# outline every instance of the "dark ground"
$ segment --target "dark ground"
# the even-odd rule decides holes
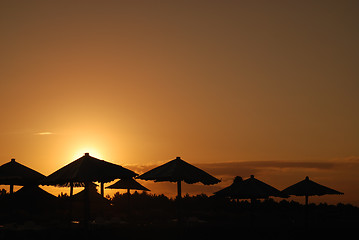
[[[185,196],[182,200],[179,212],[177,202],[162,195],[136,194],[131,196],[118,194],[108,201],[92,200],[89,205],[90,214],[88,226],[84,225],[85,207],[81,199],[70,201],[69,197],[63,196],[54,200],[28,199],[14,199],[6,195],[0,196],[0,239],[143,239],[240,239],[244,238],[253,239],[297,239],[352,238],[357,235],[359,210],[356,206],[342,204],[332,205],[323,204],[304,206],[296,202],[285,200],[277,202],[270,199],[252,204],[246,201],[237,202],[226,199],[216,199],[205,195]],[[176,220],[180,217],[181,221]]]

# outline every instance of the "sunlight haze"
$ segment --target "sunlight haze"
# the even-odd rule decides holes
[[[359,3],[354,1],[0,1],[0,112],[0,166],[14,158],[20,163],[47,175],[89,152],[92,156],[127,167],[138,173],[171,160],[178,156],[192,164],[200,166],[223,181],[217,186],[184,186],[184,192],[210,194],[224,186],[228,186],[237,174],[246,178],[255,172],[260,179],[282,189],[308,176],[345,194],[327,201],[359,204],[359,178],[356,173],[359,168],[359,69],[357,65],[359,61]],[[169,193],[161,184],[140,181],[155,193]]]

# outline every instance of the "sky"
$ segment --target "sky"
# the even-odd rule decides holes
[[[202,192],[211,193],[230,184],[236,175],[246,178],[253,174],[280,190],[307,177],[343,192],[343,196],[320,197],[320,201],[353,203],[359,205],[359,93],[359,45],[359,1],[106,1],[0,1],[0,165],[8,162],[11,158],[44,174],[48,175],[88,152],[95,157],[125,166],[139,173],[173,159],[178,156],[190,163],[201,167],[223,181],[215,186],[184,186],[185,192],[193,194]],[[175,186],[148,182],[140,182],[151,187],[153,193],[175,194]]]

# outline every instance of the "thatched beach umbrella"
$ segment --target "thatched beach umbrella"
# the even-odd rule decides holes
[[[34,170],[15,161],[15,159],[11,159],[11,161],[0,166],[0,184],[9,185],[10,185],[10,193],[13,193],[13,186],[16,185],[22,186],[29,185],[38,185],[45,177],[44,175]]]
[[[84,184],[96,181],[101,183],[101,194],[104,195],[104,183],[112,181],[116,179],[131,178],[135,177],[137,174],[134,172],[119,165],[95,158],[89,155],[89,153],[85,153],[85,155],[78,159],[65,166],[51,174],[44,180],[44,185],[58,185],[63,186],[70,185],[72,189],[72,187],[82,183]]]
[[[90,184],[95,181],[100,182],[101,184],[101,195],[104,196],[104,183],[112,181],[116,179],[129,178],[134,178],[137,174],[130,170],[123,167],[119,165],[95,158],[89,155],[89,153],[85,153],[85,155],[56,171],[48,176],[45,180],[43,184],[46,185],[70,185],[71,189],[75,184],[84,183],[85,187],[84,192],[84,199],[85,203],[84,205],[85,225],[87,228],[90,212]]]
[[[3,210],[8,211],[14,219],[21,219],[25,216],[29,216],[36,217],[45,215],[50,216],[56,212],[58,206],[59,200],[57,197],[49,193],[42,189],[37,185],[25,185],[17,191],[10,195],[5,198],[6,206]]]
[[[145,180],[153,180],[156,182],[164,182],[162,181],[177,182],[177,198],[180,199],[181,197],[181,182],[183,181],[186,183],[191,184],[199,182],[206,185],[210,185],[215,184],[220,182],[220,180],[214,177],[202,170],[186,162],[179,157],[173,160],[151,170],[137,177],[137,178]]]
[[[233,199],[251,199],[251,201],[258,199],[267,198],[271,196],[282,197],[283,195],[279,190],[255,178],[252,174],[251,177],[243,181],[241,177],[236,177],[231,185],[225,188],[214,193],[217,196],[229,197]]]
[[[233,183],[229,186],[222,189],[214,193],[215,196],[220,197],[228,197],[234,199],[242,199],[244,196],[242,192],[240,187],[243,182],[243,181],[242,177],[238,176],[236,176],[233,181]]]
[[[90,184],[88,188],[89,190],[88,192],[91,205],[103,205],[110,206],[110,201],[97,192],[96,187],[97,187],[96,184],[92,184],[94,183]],[[72,196],[72,199],[76,201],[82,202],[85,200],[86,194],[85,190],[83,190],[77,193]]]
[[[182,221],[181,214],[181,182],[183,181],[186,183],[191,184],[199,182],[206,185],[216,184],[221,181],[202,170],[186,162],[179,157],[176,157],[176,159],[170,161],[143,174],[137,177],[137,178],[145,180],[153,180],[156,182],[164,182],[162,181],[177,182],[177,195],[178,219],[180,223]]]
[[[139,183],[134,179],[132,178],[128,178],[130,179],[121,179],[115,183],[111,185],[106,187],[106,188],[111,189],[127,189],[127,193],[129,194],[131,189],[136,190],[151,191]]]
[[[55,196],[40,188],[39,186],[35,185],[26,185],[13,194],[13,198],[11,200],[17,205],[26,207],[30,209],[33,208],[33,209],[40,208],[44,209],[48,211],[50,209],[45,209],[50,206],[54,207],[53,204],[58,201],[58,198]]]
[[[130,200],[131,201],[130,191],[131,189],[135,190],[150,191],[150,190],[139,183],[134,179],[132,178],[130,179],[121,179],[115,183],[105,188],[114,189],[127,189],[127,197],[126,195],[127,201],[127,210],[130,210],[131,206]]]
[[[330,188],[319,184],[309,179],[308,175],[305,179],[295,184],[290,186],[283,190],[281,192],[287,195],[304,196],[305,196],[305,204],[307,207],[308,203],[308,197],[311,196],[316,196],[314,195],[320,196],[330,194],[335,194],[342,195],[343,193]]]
[[[25,186],[20,189],[16,192],[14,194],[14,199],[18,198],[21,199],[25,199],[26,201],[30,201],[34,202],[39,201],[56,201],[57,199],[57,197],[50,193],[42,189],[38,186],[37,185],[35,186]]]
[[[70,204],[73,204],[72,209],[75,216],[79,216],[84,215],[82,216],[88,219],[89,219],[96,216],[105,214],[103,213],[111,209],[111,205],[110,200],[107,199],[97,192],[97,188],[96,190],[97,185],[93,183],[92,183],[87,186],[87,189],[85,189],[73,195],[70,199],[72,203]],[[81,214],[81,209],[82,209],[86,210]]]

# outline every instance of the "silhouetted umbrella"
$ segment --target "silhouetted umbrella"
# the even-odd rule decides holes
[[[182,222],[181,217],[180,211],[181,207],[180,205],[181,195],[181,182],[183,181],[189,184],[200,182],[206,185],[216,184],[221,181],[202,170],[184,161],[180,157],[176,157],[176,159],[170,161],[143,174],[137,177],[137,178],[145,180],[153,180],[156,182],[168,181],[171,182],[177,182],[177,188],[178,216],[179,222]]]
[[[301,196],[305,196],[305,204],[308,205],[308,197],[311,196],[316,196],[314,195],[320,196],[330,194],[336,194],[340,195],[343,194],[343,193],[330,188],[319,184],[309,179],[308,175],[305,179],[295,184],[290,186],[283,190],[282,189],[282,193],[289,195]]]
[[[31,200],[32,201],[52,200],[56,200],[58,198],[57,197],[40,188],[40,187],[36,185],[34,186],[25,186],[20,189],[16,192],[14,193],[14,197],[17,198],[23,198],[27,201]]]
[[[11,161],[0,166],[0,184],[10,185],[10,193],[13,193],[13,186],[16,185],[22,186],[29,185],[36,185],[40,183],[45,177],[44,175],[15,161],[15,159],[11,159]]]
[[[89,153],[85,153],[85,155],[78,159],[65,166],[51,174],[44,180],[44,185],[71,185],[81,183],[87,183],[91,182],[96,181],[101,183],[101,193],[103,196],[103,183],[112,181],[116,179],[128,178],[132,178],[136,176],[136,173],[119,165],[95,158],[89,155]]]
[[[57,197],[40,188],[39,186],[35,185],[26,185],[13,194],[13,196],[12,201],[18,206],[26,206],[29,208],[45,208],[45,209],[51,205],[53,207],[55,206],[53,205],[58,199]]]
[[[283,195],[279,190],[255,178],[252,174],[251,177],[243,181],[241,177],[236,177],[231,185],[225,188],[214,193],[216,196],[220,196],[229,197],[235,199],[250,199],[252,200],[264,198],[268,198],[269,196],[282,197]]]
[[[88,188],[89,189],[88,194],[89,192],[89,198],[91,205],[105,205],[110,206],[110,201],[99,194],[96,189],[96,184],[91,183]],[[72,198],[73,200],[82,202],[85,200],[86,194],[85,190],[83,190],[73,195]]]
[[[206,185],[216,184],[221,181],[202,170],[184,161],[179,157],[173,160],[151,170],[137,177],[137,178],[145,180],[153,180],[156,182],[168,181],[171,182],[177,182],[177,186],[178,196],[179,200],[181,197],[181,180],[189,184],[200,182]]]
[[[92,183],[87,186],[87,189],[85,189],[72,196],[71,199],[74,205],[73,208],[77,214],[81,213],[80,209],[84,206],[84,217],[89,219],[92,214],[96,215],[101,214],[106,210],[110,209],[111,205],[110,201],[97,192],[96,188],[96,184]]]
[[[24,210],[27,213],[31,213],[37,216],[38,215],[44,213],[49,213],[56,209],[58,205],[57,204],[59,199],[55,196],[42,189],[37,185],[26,185],[21,188],[17,191],[10,195],[9,196],[9,203],[7,206],[11,209],[16,209],[12,214],[16,215],[23,211],[18,212],[18,209]]]
[[[101,195],[104,196],[104,182],[109,182],[119,178],[132,178],[137,175],[136,173],[119,165],[95,158],[89,155],[89,153],[85,153],[85,155],[78,159],[65,166],[51,174],[46,178],[43,184],[46,185],[63,185],[70,184],[71,190],[75,183],[84,183],[85,185],[84,193],[85,209],[85,227],[87,227],[89,218],[90,210],[90,202],[89,198],[90,184],[94,181],[101,182]]]
[[[222,189],[214,193],[215,196],[228,197],[232,198],[233,199],[242,199],[240,186],[243,181],[242,177],[238,176],[236,176],[233,181],[233,183],[229,186]]]
[[[106,187],[106,188],[113,189],[127,189],[127,192],[130,193],[130,189],[136,190],[151,191],[136,181],[135,179],[131,178],[129,179],[122,179],[111,185]]]

